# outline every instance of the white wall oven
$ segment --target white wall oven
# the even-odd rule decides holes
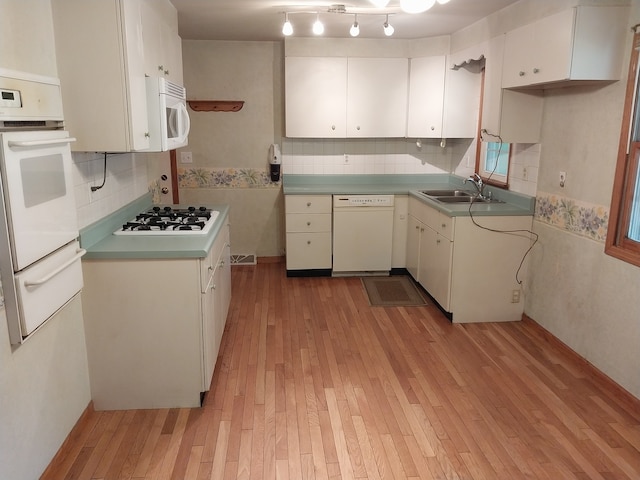
[[[80,257],[85,253],[79,246],[76,207],[73,190],[72,161],[69,143],[74,140],[61,128],[62,116],[59,85],[56,79],[0,70],[0,190],[0,269],[11,344],[20,344],[78,293],[83,285]]]

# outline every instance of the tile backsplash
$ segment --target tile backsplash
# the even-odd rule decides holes
[[[405,174],[452,173],[465,177],[474,172],[476,144],[475,139],[449,139],[443,143],[438,139],[425,139],[418,141],[414,139],[297,139],[283,138],[282,143],[282,168],[284,174]],[[510,173],[510,190],[532,196],[536,195],[540,150],[540,144],[512,144],[512,161]]]
[[[149,191],[149,182],[146,161],[146,154],[123,153],[119,154],[107,154],[105,171],[105,157],[103,153],[91,152],[76,152],[72,154],[74,165],[74,190],[76,202],[79,227],[83,228],[143,195]],[[90,186],[99,186],[104,182],[104,186],[93,193]]]

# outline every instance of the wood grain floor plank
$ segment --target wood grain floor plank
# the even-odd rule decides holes
[[[294,480],[403,479],[482,480],[636,480],[640,479],[640,402],[627,395],[528,318],[521,322],[454,325],[433,305],[418,307],[370,307],[359,277],[325,278],[286,277],[283,264],[272,263],[232,268],[232,300],[213,380],[202,408],[99,412],[88,410],[43,475],[42,480],[78,479],[183,480]]]

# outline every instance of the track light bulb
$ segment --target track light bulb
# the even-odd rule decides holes
[[[400,0],[400,8],[405,12],[411,14],[415,14],[422,13],[428,10],[435,4],[436,0]]]
[[[282,31],[283,35],[288,36],[292,35],[293,33],[293,28],[291,23],[288,19],[288,14],[285,13],[285,23],[283,24]]]
[[[324,26],[322,23],[319,18],[319,13],[316,20],[313,25],[312,29],[314,34],[317,35],[322,35],[324,31]]]
[[[385,22],[383,25],[384,34],[387,36],[392,36],[394,32],[394,27],[390,24],[389,23],[388,15],[387,14]]]
[[[442,5],[443,4],[445,4],[449,2],[451,0],[437,0],[438,3]]]
[[[359,25],[357,21],[357,13],[355,16],[354,22],[351,27],[350,30],[350,34],[352,37],[356,37],[358,36],[360,32]]]
[[[370,1],[375,7],[379,8],[383,8],[387,6],[390,0],[370,0]]]

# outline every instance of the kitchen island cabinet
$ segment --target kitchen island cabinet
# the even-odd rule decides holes
[[[407,270],[430,294],[443,310],[449,313],[454,323],[513,321],[520,320],[523,312],[522,288],[516,277],[522,258],[530,245],[530,237],[527,231],[531,229],[532,216],[483,216],[479,217],[461,216],[451,217],[411,195],[409,201],[409,220],[407,242]],[[518,274],[518,280],[525,277],[524,267]],[[511,233],[499,233],[494,230]]]
[[[96,410],[199,407],[204,394],[210,387],[230,302],[231,288],[228,213],[220,213],[218,221],[223,223],[206,257],[179,256],[173,252],[168,258],[114,258],[116,253],[103,249],[112,258],[100,258],[99,246],[83,260],[84,287],[82,298],[92,397]],[[156,238],[120,239],[109,238],[108,243],[149,244],[162,239]]]

